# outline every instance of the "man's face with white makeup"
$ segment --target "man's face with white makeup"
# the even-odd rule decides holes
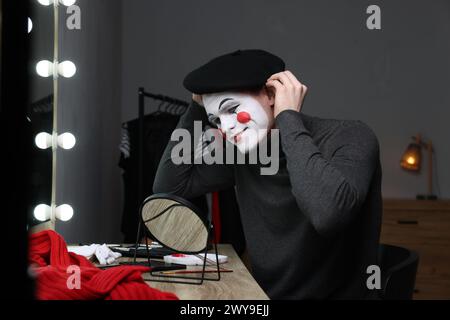
[[[266,137],[269,129],[271,129],[274,121],[271,106],[271,100],[267,95],[263,89],[258,95],[234,92],[225,92],[202,95],[203,102],[209,121],[220,129],[222,133],[229,142],[237,146],[241,153],[247,153],[256,148],[259,142]]]

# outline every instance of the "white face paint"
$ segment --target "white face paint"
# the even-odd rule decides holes
[[[202,95],[203,102],[210,122],[221,130],[229,142],[237,146],[241,153],[246,153],[256,148],[259,142],[267,136],[267,132],[273,126],[273,114],[269,106],[264,106],[255,98],[248,94],[232,92],[220,92],[222,93],[206,94]]]

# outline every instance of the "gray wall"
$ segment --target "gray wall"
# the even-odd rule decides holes
[[[413,197],[418,193],[426,191],[426,174],[414,175],[400,169],[399,160],[412,135],[418,132],[433,140],[436,150],[441,196],[450,198],[450,170],[446,165],[450,160],[448,119],[450,119],[450,90],[446,89],[450,81],[450,2],[443,0],[430,1],[420,0],[374,1],[355,0],[325,1],[220,1],[202,0],[193,2],[132,0],[123,7],[122,118],[126,121],[137,116],[137,87],[144,86],[151,92],[162,93],[189,100],[189,94],[182,86],[183,77],[194,68],[220,54],[243,48],[262,48],[282,56],[288,66],[310,89],[303,111],[312,115],[333,118],[359,119],[370,125],[379,137],[384,175],[383,192],[385,197]],[[366,7],[371,4],[379,4],[382,10],[382,31],[369,31],[366,27]]]
[[[81,30],[68,30],[65,26],[66,15],[62,7],[60,11],[61,15],[60,60],[72,60],[77,66],[77,75],[70,79],[60,78],[59,109],[59,132],[71,131],[77,138],[77,143],[74,149],[68,151],[60,150],[58,154],[57,196],[58,202],[71,204],[74,209],[74,216],[69,222],[58,222],[56,230],[62,234],[67,242],[112,242],[121,241],[120,220],[122,200],[121,180],[118,166],[121,114],[120,108],[121,58],[121,1],[99,0],[80,0],[76,3],[81,7]]]
[[[412,175],[399,169],[399,159],[409,141],[410,136],[419,132],[433,140],[438,158],[438,170],[442,197],[450,197],[450,170],[444,165],[450,162],[450,151],[447,140],[450,135],[447,122],[450,117],[450,91],[446,88],[450,79],[450,2],[443,0],[428,1],[422,0],[372,1],[357,0],[323,1],[222,1],[200,0],[193,2],[168,0],[164,1],[135,0],[124,2],[117,0],[78,0],[82,13],[82,31],[70,31],[61,26],[61,58],[74,60],[79,70],[75,78],[60,80],[60,131],[72,131],[79,140],[74,150],[60,152],[58,164],[58,203],[70,203],[76,211],[73,220],[57,224],[57,230],[70,242],[112,242],[121,240],[120,223],[122,204],[122,182],[117,164],[121,122],[137,117],[137,87],[143,86],[150,91],[189,100],[191,95],[182,86],[182,80],[189,71],[219,54],[246,48],[261,48],[282,56],[288,66],[310,89],[303,111],[309,114],[328,118],[359,119],[369,124],[379,137],[384,176],[383,191],[385,197],[414,197],[416,193],[426,191],[426,174]],[[365,26],[367,5],[375,3],[382,7],[382,31],[368,31]]]

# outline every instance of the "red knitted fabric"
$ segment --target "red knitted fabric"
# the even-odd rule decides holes
[[[141,273],[150,271],[148,267],[132,266],[119,266],[103,270],[96,267],[85,257],[69,252],[63,238],[58,233],[49,230],[30,235],[29,248],[29,261],[36,275],[36,298],[42,300],[92,300],[96,299],[117,300],[178,300],[174,294],[160,291],[151,287],[143,281]],[[80,288],[69,289],[68,282],[69,278],[75,274],[68,269],[69,266],[78,266],[80,271]]]

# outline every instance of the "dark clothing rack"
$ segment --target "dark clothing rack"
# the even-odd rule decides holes
[[[141,203],[144,200],[143,195],[143,178],[142,171],[143,173],[144,155],[144,127],[145,105],[145,98],[150,98],[154,100],[161,101],[159,106],[157,112],[167,112],[175,114],[180,114],[184,113],[189,105],[189,103],[185,101],[180,100],[163,95],[146,92],[144,88],[140,87],[138,91],[139,101],[139,161],[138,165],[139,167],[138,194],[138,198]],[[169,103],[168,107],[164,110],[161,110],[161,108],[164,103]]]
[[[144,202],[143,188],[144,150],[144,134],[145,100],[147,97],[157,101],[161,101],[156,112],[164,112],[176,115],[180,115],[184,113],[189,105],[188,102],[173,98],[168,96],[146,92],[144,88],[140,87],[138,90],[139,104],[138,116],[139,126],[139,138],[138,173],[138,198],[140,203]],[[136,239],[136,244],[138,244],[141,232],[141,220],[139,216],[139,222]],[[162,108],[165,103],[166,107]]]

